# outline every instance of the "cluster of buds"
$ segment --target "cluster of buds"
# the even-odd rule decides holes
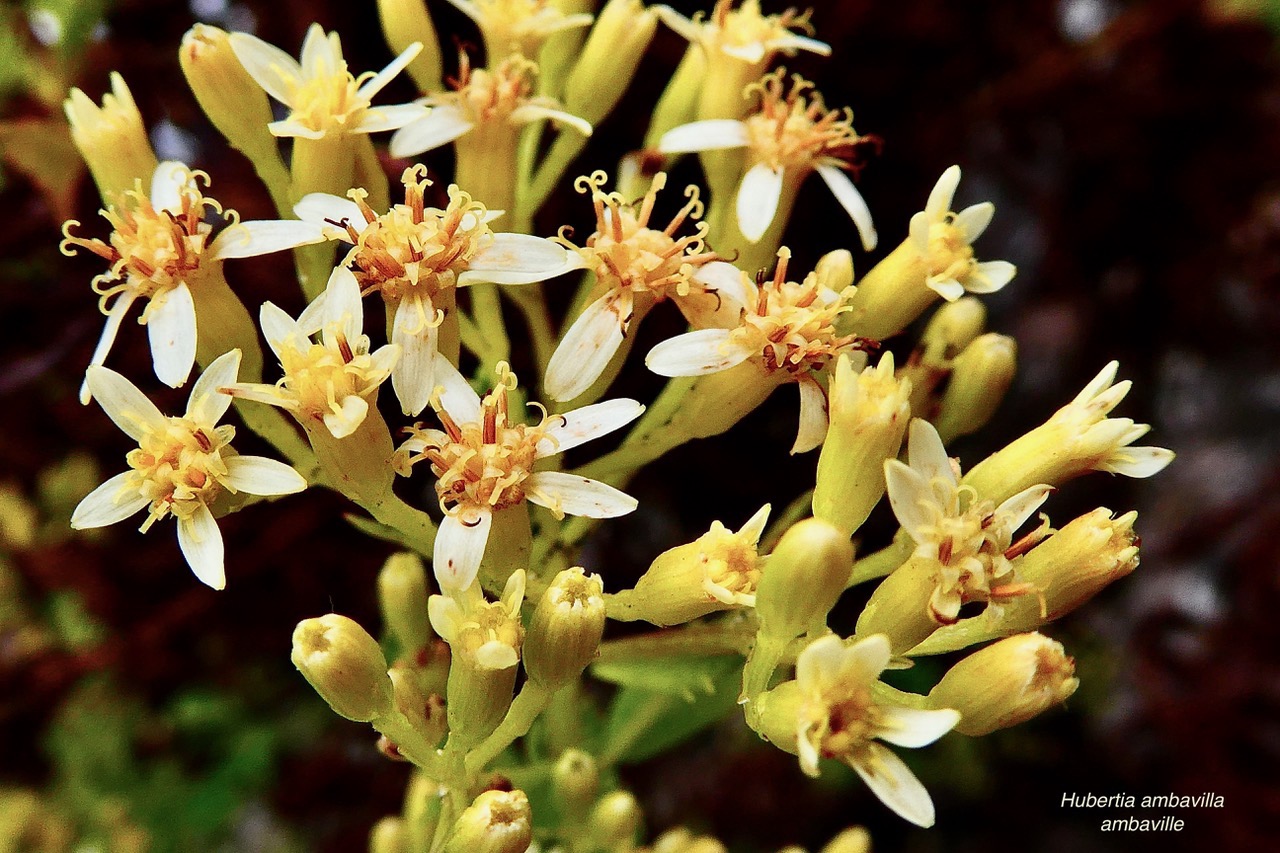
[[[524,853],[538,842],[609,853],[720,853],[722,842],[677,828],[638,848],[642,813],[610,768],[666,736],[674,697],[734,690],[748,726],[816,778],[830,759],[849,765],[887,807],[919,827],[935,822],[933,799],[891,747],[924,748],[953,731],[975,738],[1023,722],[1068,700],[1078,685],[1072,658],[1040,630],[1137,566],[1136,514],[1097,509],[1059,528],[1029,523],[1060,485],[1091,471],[1150,477],[1173,459],[1166,449],[1133,445],[1150,427],[1111,414],[1129,391],[1113,362],[1046,423],[964,470],[946,444],[987,424],[1012,382],[1017,351],[1012,339],[987,330],[980,300],[1015,277],[1012,263],[978,260],[973,245],[995,215],[987,201],[953,211],[961,169],[947,168],[895,248],[858,278],[853,255],[879,244],[870,206],[854,183],[879,140],[855,132],[850,108],[830,109],[809,81],[773,66],[778,55],[832,52],[812,35],[807,13],[764,14],[756,0],[719,0],[706,17],[612,0],[594,17],[578,4],[530,0],[451,0],[478,28],[486,65],[462,53],[446,88],[439,34],[422,0],[380,0],[379,15],[395,58],[379,73],[349,71],[338,35],[310,26],[298,59],[252,35],[197,25],[182,42],[182,70],[213,125],[254,165],[281,219],[244,222],[207,195],[209,175],[154,156],[137,106],[118,74],[100,107],[74,89],[65,111],[106,205],[104,238],[64,232],[63,251],[95,253],[108,267],[92,284],[107,320],[82,389],[136,443],[124,471],[85,496],[71,520],[76,529],[104,526],[146,510],[142,529],[173,515],[182,552],[200,581],[220,589],[227,579],[218,516],[313,486],[339,491],[366,512],[355,525],[409,550],[390,556],[376,580],[385,639],[336,613],[302,621],[293,633],[293,664],[338,715],[372,725],[384,755],[416,765],[402,816],[381,820],[370,838],[373,852]],[[661,551],[636,583],[623,589],[588,536],[597,522],[637,510],[627,484],[642,466],[681,444],[729,431],[783,384],[799,389],[799,423],[791,454],[819,450],[813,488],[776,514],[767,503],[734,530],[716,520],[704,534]],[[642,148],[618,164],[613,190],[603,168],[570,182],[592,201],[592,232],[535,235],[534,216],[622,96],[661,20],[690,43],[657,105]],[[157,379],[178,388],[201,366],[184,415],[170,418],[106,362],[133,302],[139,302]],[[830,191],[844,244],[798,274],[783,239],[802,183],[815,171]],[[258,325],[224,275],[223,261],[292,250],[305,305],[297,315],[270,302],[258,306]],[[649,405],[607,393],[630,357],[641,320],[669,299],[691,327],[651,347],[643,364],[671,381]],[[881,679],[908,658],[969,650],[926,694],[903,693]],[[857,559],[866,521],[885,498],[901,529],[886,547]],[[245,425],[289,461],[238,454],[223,416],[234,402]],[[707,186],[688,186],[679,205],[662,195],[675,157],[697,153]],[[604,691],[580,689],[591,670],[617,685],[602,739],[582,731]],[[548,781],[556,825],[535,821],[531,799],[499,773]],[[831,616],[852,585],[879,581],[852,628]],[[373,100],[403,71],[418,85],[419,98],[389,107]],[[821,853],[867,853],[869,836],[855,827],[830,840]],[[403,195],[396,203],[373,133],[388,132]],[[608,619],[655,624],[659,632],[606,640]],[[572,467],[588,442],[627,428],[615,449]],[[921,320],[920,342],[896,356],[881,344]],[[378,392],[388,379],[404,420],[389,417]],[[452,147],[453,181],[441,181],[436,150]],[[364,300],[376,294],[386,321],[370,330]],[[547,298],[567,275],[580,277],[575,297]],[[280,366],[264,370],[258,329]],[[528,754],[509,747],[534,730]],[[292,140],[287,168],[277,139]],[[269,98],[288,109],[274,121]]]

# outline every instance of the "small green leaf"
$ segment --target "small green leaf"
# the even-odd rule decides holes
[[[649,691],[680,697],[687,702],[693,702],[700,696],[711,695],[727,672],[740,671],[741,661],[735,656],[719,657],[687,657],[655,659],[651,658],[597,663],[592,668],[592,673],[596,678],[625,687],[639,688]]]

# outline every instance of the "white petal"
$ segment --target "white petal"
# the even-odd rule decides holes
[[[655,5],[650,7],[664,23],[691,43],[699,43],[701,36],[701,26],[670,7],[665,5]]]
[[[326,309],[326,291],[321,291],[303,310],[299,315],[295,324],[297,334],[304,337],[313,335],[320,331],[326,324],[328,316]]]
[[[380,72],[360,86],[358,90],[358,95],[363,98],[370,99],[383,89],[388,83],[398,75],[421,53],[423,46],[421,42],[415,42],[410,45]]]
[[[252,257],[322,242],[327,239],[327,229],[316,223],[297,220],[263,220],[242,222],[224,229],[212,242],[209,249],[214,260]]]
[[[96,488],[80,501],[73,513],[70,524],[73,529],[86,529],[103,527],[114,524],[131,516],[147,506],[149,500],[134,489],[128,488],[128,481],[132,472],[125,472],[112,477]]]
[[[627,514],[635,510],[638,504],[636,499],[605,483],[563,472],[546,471],[533,473],[525,483],[527,497],[529,501],[548,508],[557,513],[594,518],[611,518]]]
[[[103,364],[116,338],[121,324],[129,309],[137,297],[137,293],[131,290],[122,291],[110,308],[103,331],[96,346],[90,362],[90,367]],[[86,377],[81,386],[80,393],[80,402],[87,405],[92,398],[86,372]]]
[[[849,763],[882,802],[897,814],[915,825],[927,828],[933,825],[935,818],[934,806],[927,791],[901,759],[885,747],[874,743],[869,745],[867,756],[861,761]]]
[[[492,522],[492,512],[486,508],[461,510],[458,514],[447,515],[442,521],[434,543],[433,570],[442,591],[446,593],[465,591],[475,579],[486,548]]]
[[[955,191],[958,185],[961,175],[961,171],[959,165],[953,165],[944,171],[931,191],[924,210],[928,223],[940,222],[951,209]]]
[[[914,213],[909,222],[909,239],[920,255],[927,256],[929,248],[929,235],[930,225],[927,215],[923,212]]]
[[[392,342],[400,347],[400,357],[392,372],[392,385],[405,415],[416,416],[426,407],[435,388],[434,368],[438,350],[438,327],[434,323],[434,308],[428,298],[407,297],[401,300],[394,314]]]
[[[432,108],[416,103],[403,104],[372,107],[366,110],[361,121],[351,129],[351,133],[372,133],[400,129],[414,122],[428,118]]]
[[[894,745],[909,748],[919,748],[931,744],[953,729],[960,719],[960,714],[952,709],[938,710],[913,709],[899,706],[881,706],[881,724],[875,736]]]
[[[317,224],[350,222],[358,233],[364,230],[368,224],[360,208],[352,200],[327,193],[308,193],[293,208],[294,213],[302,220]]]
[[[645,361],[647,367],[654,372],[668,377],[703,375],[723,371],[743,362],[753,354],[752,349],[732,340],[731,330],[714,328],[694,331],[676,336],[655,346],[647,355]]]
[[[193,385],[185,415],[197,423],[207,427],[215,426],[224,415],[233,400],[230,396],[218,393],[218,389],[234,385],[238,380],[238,371],[241,361],[241,350],[235,348],[213,360]]]
[[[995,206],[990,202],[983,202],[965,208],[956,215],[955,223],[964,235],[967,242],[972,243],[985,231],[994,216]]]
[[[763,164],[757,164],[747,171],[742,180],[736,199],[736,212],[740,231],[750,242],[755,243],[763,236],[775,217],[783,185],[783,170],[770,168]]]
[[[791,33],[773,41],[770,45],[785,51],[802,50],[824,56],[831,56],[832,49],[829,44],[821,41]]]
[[[1122,448],[1109,455],[1103,463],[1097,465],[1098,470],[1135,478],[1144,478],[1152,476],[1165,468],[1176,457],[1174,452],[1164,448],[1144,446]]]
[[[663,134],[658,143],[658,150],[664,153],[684,153],[745,147],[749,142],[746,126],[742,121],[727,119],[710,119],[681,125]]]
[[[1042,484],[1030,487],[1007,499],[995,511],[1002,521],[1007,524],[1010,532],[1016,531],[1045,501],[1054,490],[1052,486]]]
[[[278,358],[281,356],[281,346],[291,339],[296,339],[302,337],[298,324],[285,312],[273,303],[268,301],[261,305],[259,319],[263,334],[269,345]]]
[[[520,124],[541,120],[549,120],[558,125],[567,125],[586,138],[593,134],[593,126],[584,119],[566,111],[535,104],[525,104],[516,108],[510,115],[509,120],[515,123]]]
[[[646,407],[632,399],[620,398],[593,404],[561,415],[551,416],[554,423],[546,432],[546,437],[539,443],[538,450],[539,457],[560,453],[576,447],[586,442],[619,429],[639,417]]]
[[[723,43],[719,47],[723,53],[753,65],[762,62],[766,55],[766,47],[764,43],[758,40],[741,44]]]
[[[477,253],[470,262],[467,269],[458,278],[458,287],[480,282],[515,285],[531,283],[544,280],[563,271],[569,255],[563,247],[547,239],[530,235],[500,233],[494,235],[492,243]]]
[[[439,401],[444,410],[459,424],[480,422],[481,416],[481,401],[480,397],[452,363],[444,356],[438,354],[434,369],[435,386],[440,392]]]
[[[920,529],[933,522],[933,514],[928,509],[934,500],[932,491],[919,473],[895,459],[885,461],[886,491],[893,511],[899,523],[916,542],[921,542],[924,536]]]
[[[292,108],[290,88],[285,81],[299,81],[303,76],[301,67],[295,59],[280,49],[252,35],[237,32],[230,34],[229,41],[234,53],[250,76],[272,97]]]
[[[332,41],[318,23],[312,23],[308,28],[301,51],[301,65],[304,75],[311,78],[332,76],[336,71],[338,64],[342,58],[340,52],[335,51]]]
[[[232,489],[254,495],[267,496],[293,494],[307,489],[307,481],[294,469],[285,463],[264,457],[252,456],[235,456],[225,459],[227,474],[223,481]]]
[[[219,591],[225,587],[224,552],[223,540],[215,519],[206,505],[200,503],[191,518],[178,518],[178,537],[180,547],[195,576],[202,582]]]
[[[148,319],[147,327],[155,374],[165,384],[175,388],[185,383],[191,371],[195,359],[197,328],[195,308],[190,290],[185,283],[180,283],[162,296],[154,297],[162,300],[159,306],[152,311]]]
[[[825,438],[828,427],[828,406],[826,393],[819,383],[810,376],[803,376],[797,383],[800,394],[800,405],[798,433],[790,453],[795,454],[809,451],[821,445]]]
[[[324,296],[324,327],[326,334],[335,329],[341,331],[349,342],[353,342],[363,335],[363,306],[359,285],[353,273],[347,267],[339,266],[334,268],[327,283]]]
[[[169,421],[150,400],[127,379],[118,373],[102,366],[89,367],[87,379],[90,391],[109,418],[126,434],[137,441],[141,441],[148,431],[165,429]]]
[[[722,299],[732,302],[737,312],[747,307],[750,298],[745,274],[733,264],[721,261],[715,261],[701,266],[692,279],[710,289],[714,289]]]
[[[611,292],[588,305],[565,333],[549,361],[543,387],[552,399],[561,402],[572,400],[586,391],[599,378],[622,343],[632,304],[628,294],[620,297]]]
[[[829,165],[818,165],[817,171],[837,200],[849,215],[858,230],[864,250],[869,252],[875,248],[878,238],[868,206],[852,181],[844,171]]]
[[[1076,405],[1087,405],[1092,399],[1111,387],[1118,372],[1118,361],[1112,360],[1092,379],[1071,402]]]
[[[953,302],[963,296],[965,292],[964,286],[954,278],[942,279],[934,277],[930,277],[926,282],[927,286],[948,302]]]
[[[1006,261],[989,261],[979,263],[975,272],[968,277],[964,283],[965,289],[972,293],[991,293],[1000,290],[1017,274],[1015,265]]]
[[[956,484],[956,475],[944,446],[936,429],[930,422],[921,418],[916,418],[911,421],[908,439],[908,462],[913,469],[921,474],[926,481],[936,478],[942,478],[951,483]]]
[[[190,177],[190,170],[182,163],[174,161],[164,161],[158,165],[152,177],[149,197],[152,205],[157,211],[164,210],[175,214],[181,212],[182,198],[181,190],[187,185]]]
[[[796,667],[796,680],[803,690],[808,693],[820,691],[824,685],[835,680],[842,669],[847,649],[839,637],[834,635],[826,635],[806,645],[797,658]]]
[[[363,422],[368,413],[369,405],[367,401],[358,395],[352,394],[342,399],[339,404],[340,408],[337,412],[331,410],[323,416],[323,421],[329,431],[334,438],[341,439],[353,434]]]
[[[325,131],[312,128],[298,120],[291,118],[271,122],[267,125],[268,131],[274,136],[281,138],[302,138],[316,140],[324,138]]]
[[[429,115],[398,130],[390,139],[390,151],[392,156],[400,158],[410,157],[441,146],[453,141],[470,131],[474,126],[474,122],[467,118],[459,107],[452,105],[443,105],[432,110]]]

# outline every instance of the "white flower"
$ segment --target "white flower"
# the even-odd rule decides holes
[[[917,710],[885,702],[872,689],[890,660],[890,642],[879,633],[859,640],[843,640],[831,634],[809,644],[798,656],[794,690],[800,695],[795,744],[803,772],[817,778],[820,758],[835,758],[852,767],[883,803],[906,820],[925,828],[934,823],[934,806],[927,791],[901,759],[878,740],[910,749],[929,745],[952,729],[961,718],[956,710]]]
[[[746,88],[761,93],[760,108],[742,121],[722,118],[697,121],[674,128],[660,138],[658,149],[667,154],[746,148],[748,166],[737,191],[736,208],[739,229],[749,241],[758,243],[775,219],[783,196],[792,198],[807,175],[816,171],[855,224],[866,252],[875,248],[878,239],[868,207],[845,170],[856,170],[855,150],[864,140],[852,128],[852,113],[848,110],[827,110],[819,94],[805,94],[813,85],[796,74],[789,93],[785,92],[783,68]]]
[[[960,167],[953,165],[944,172],[931,192],[924,211],[914,214],[910,221],[910,240],[925,262],[927,269],[926,285],[948,301],[954,301],[967,291],[973,293],[992,293],[1004,287],[1016,274],[1016,266],[1006,261],[978,262],[971,245],[986,229],[994,214],[994,205],[988,202],[972,205],[955,214],[950,210],[961,175]]]
[[[763,67],[777,51],[790,55],[800,50],[827,56],[831,53],[830,45],[795,33],[791,29],[809,29],[808,13],[799,14],[792,8],[778,15],[761,15],[759,0],[747,0],[736,10],[732,8],[733,0],[718,0],[711,14],[705,19],[700,16],[690,19],[663,4],[654,7],[663,21],[692,44],[702,45],[714,62],[719,55],[753,66]]]
[[[568,14],[551,0],[449,0],[450,3],[474,21],[483,33],[487,57],[504,56],[513,51],[536,61],[540,49],[549,37],[559,32],[590,26],[594,16],[584,13]]]
[[[324,229],[312,224],[296,221],[238,221],[238,216],[201,192],[201,184],[208,185],[208,175],[173,161],[164,161],[155,169],[147,195],[139,185],[115,200],[102,213],[114,229],[107,240],[79,238],[69,232],[81,223],[71,219],[63,227],[62,253],[72,255],[80,247],[105,258],[111,269],[92,280],[107,322],[89,365],[102,365],[132,304],[140,298],[148,300],[139,322],[147,326],[156,377],[171,387],[179,387],[186,382],[194,363],[197,344],[196,303],[203,276],[214,273],[224,259],[250,257],[324,241]],[[232,223],[211,240],[212,226],[204,220],[210,211],[221,215]],[[91,398],[87,378],[79,397],[86,405]]]
[[[437,634],[449,644],[452,655],[467,658],[469,663],[486,670],[505,670],[519,663],[523,637],[520,615],[526,587],[526,572],[519,568],[507,580],[499,602],[487,602],[478,588],[472,587],[465,594],[432,595],[428,602],[428,618]]]
[[[365,419],[380,384],[388,378],[398,358],[400,347],[392,343],[371,352],[369,339],[363,332],[363,309],[359,287],[352,272],[340,266],[332,272],[325,291],[295,320],[271,302],[264,303],[259,314],[264,336],[281,363],[284,375],[278,384],[237,383],[225,389],[228,394],[286,408],[306,428],[322,425],[334,438],[343,439],[356,431]],[[319,332],[318,343],[311,337]]]
[[[232,400],[217,390],[235,381],[240,361],[240,350],[232,350],[212,362],[193,386],[184,416],[167,418],[135,386],[118,373],[101,366],[90,367],[87,382],[106,415],[140,445],[126,456],[130,470],[112,477],[84,498],[74,510],[70,525],[77,530],[111,525],[149,507],[143,533],[156,521],[172,514],[177,520],[179,544],[196,578],[216,590],[225,587],[223,540],[210,507],[223,492],[270,496],[288,494],[305,490],[306,480],[286,464],[263,457],[238,455],[229,446],[235,431],[233,426],[217,426]]]
[[[534,95],[532,81],[537,65],[518,55],[511,55],[491,70],[471,68],[465,63],[458,76],[459,83],[456,91],[426,96],[420,102],[432,108],[430,113],[402,127],[391,139],[390,150],[394,157],[412,157],[454,141],[485,125],[502,125],[513,128],[538,120],[549,120],[572,127],[584,136],[591,136],[592,126],[583,119],[564,111],[558,102],[550,98]]]
[[[474,580],[485,551],[494,512],[523,504],[526,500],[550,509],[559,518],[567,515],[607,518],[628,514],[638,505],[635,499],[606,484],[569,473],[534,470],[536,460],[562,452],[620,428],[638,417],[645,408],[633,399],[615,399],[556,415],[544,415],[538,424],[513,423],[508,408],[508,392],[516,387],[516,378],[503,362],[498,365],[498,385],[482,400],[446,358],[440,357],[434,371],[439,387],[431,403],[443,425],[444,430],[416,428],[400,449],[402,474],[415,462],[426,460],[437,478],[436,489],[444,517],[434,545],[434,572],[445,592],[464,592]]]
[[[430,184],[423,166],[415,164],[402,174],[406,200],[380,216],[364,202],[365,192],[353,189],[351,200],[320,193],[306,195],[294,209],[300,219],[331,227],[339,238],[355,246],[343,262],[351,267],[363,293],[379,291],[391,321],[390,340],[399,346],[402,354],[391,375],[392,385],[406,415],[416,416],[425,408],[436,383],[434,376],[439,330],[454,299],[449,289],[484,282],[515,285],[542,281],[565,272],[570,263],[567,251],[551,240],[523,234],[494,233],[486,224],[502,212],[489,210],[453,184],[448,190],[450,200],[446,210],[425,207],[424,192]]]
[[[907,465],[895,459],[885,461],[885,478],[890,503],[899,522],[916,544],[915,555],[938,562],[937,583],[928,605],[935,620],[944,624],[955,622],[963,604],[972,601],[996,601],[1035,591],[1031,586],[1017,582],[1010,554],[1013,533],[1042,505],[1054,488],[1046,484],[1033,485],[997,505],[980,497],[971,486],[960,485],[958,470],[946,453],[936,429],[929,422],[915,418],[909,428]]]
[[[422,51],[422,43],[415,42],[378,73],[353,76],[342,54],[341,43],[337,32],[326,34],[320,24],[311,24],[305,38],[299,62],[278,48],[247,33],[232,33],[229,38],[232,49],[250,76],[272,97],[291,109],[287,119],[270,123],[267,127],[274,136],[319,139],[332,134],[369,133],[398,129],[426,114],[428,109],[418,103],[373,107],[370,101]]]

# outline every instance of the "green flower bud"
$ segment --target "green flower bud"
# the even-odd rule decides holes
[[[639,0],[609,0],[600,13],[571,71],[565,81],[563,102],[566,110],[595,125],[610,113],[628,87],[656,29],[658,15]]]
[[[756,604],[761,634],[780,640],[787,641],[822,623],[844,590],[851,570],[854,550],[847,534],[826,521],[812,517],[793,525],[782,537],[768,560],[758,585]]]
[[[378,16],[384,36],[393,54],[399,55],[415,42],[422,43],[423,49],[406,68],[421,92],[434,93],[442,90],[442,58],[438,36],[431,17],[424,0],[377,0]]]
[[[870,833],[862,827],[852,827],[843,831],[830,841],[827,845],[823,847],[821,853],[871,853],[871,840]]]
[[[387,673],[387,662],[377,642],[355,621],[335,613],[300,621],[293,634],[291,660],[312,686],[337,714],[351,720],[369,722],[387,713],[392,708],[392,683]]]
[[[1013,380],[1016,367],[1016,342],[1010,337],[989,332],[973,340],[953,362],[950,380],[942,397],[939,414],[934,420],[934,424],[944,441],[976,432],[988,422],[1002,401]]]
[[[1079,682],[1074,676],[1074,661],[1065,655],[1061,644],[1038,633],[1027,633],[1001,640],[968,656],[951,668],[929,694],[930,703],[936,708],[951,708],[960,712],[961,718],[955,730],[970,736],[979,736],[1023,722],[1064,701],[1075,692]]]
[[[406,656],[413,656],[426,647],[434,637],[428,619],[428,584],[423,562],[415,553],[401,552],[388,558],[378,576],[378,594],[383,618],[387,628],[401,646],[401,653]]]
[[[149,141],[140,113],[128,87],[120,74],[113,72],[111,78],[112,93],[104,95],[101,107],[97,105],[78,88],[73,88],[64,104],[65,113],[70,124],[73,141],[85,160],[104,201],[110,203],[112,197],[134,188],[136,182],[141,180],[144,187],[149,186],[158,163]]]
[[[570,816],[585,816],[598,797],[600,785],[599,769],[594,756],[581,750],[570,748],[562,754],[552,769],[552,784],[558,806],[562,814]]]
[[[532,841],[531,812],[527,796],[521,790],[505,791],[489,790],[480,794],[475,800],[458,818],[444,849],[446,853],[526,853]]]
[[[445,702],[439,694],[426,692],[422,687],[418,672],[398,665],[388,672],[393,685],[393,695],[395,708],[408,722],[427,744],[434,746],[438,745],[447,731],[447,724]]]
[[[556,687],[576,678],[595,657],[603,634],[606,617],[602,582],[599,575],[586,575],[583,569],[575,567],[559,573],[545,592],[535,609],[524,645],[525,670],[532,679],[549,687]]]
[[[597,846],[610,851],[633,844],[642,822],[642,812],[636,799],[629,791],[617,790],[601,798],[592,810],[589,819],[590,834]]]
[[[398,817],[387,816],[381,819],[376,823],[370,833],[369,848],[369,853],[409,853],[410,849],[408,832],[404,820]]]

